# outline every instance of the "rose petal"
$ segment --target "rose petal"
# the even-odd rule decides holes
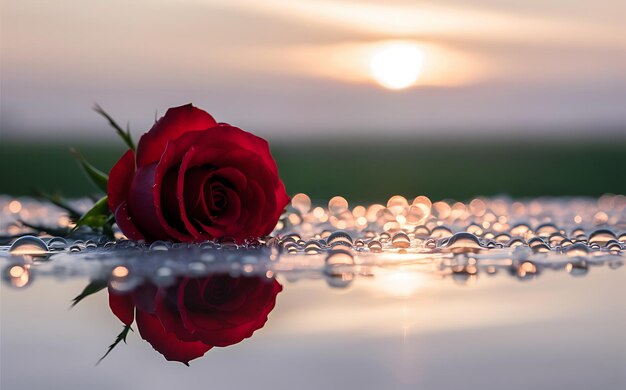
[[[166,224],[162,224],[160,219],[157,216],[157,210],[155,206],[155,201],[153,196],[153,192],[156,164],[150,164],[150,165],[139,168],[136,173],[131,185],[128,197],[128,211],[131,218],[141,233],[150,241],[161,240],[167,240],[171,237],[184,236],[172,229]]]
[[[186,229],[193,237],[194,241],[203,241],[211,238],[198,230],[189,219],[188,214],[188,210],[193,210],[196,202],[200,197],[201,187],[206,176],[201,170],[190,170],[188,175],[188,163],[192,158],[196,150],[193,146],[184,156],[179,168],[176,187],[176,191],[181,220],[182,220]]]
[[[177,231],[185,232],[186,229],[181,217],[181,213],[178,202],[176,188],[178,177],[178,172],[174,169],[170,169],[165,175],[162,182],[160,196],[160,208],[163,217],[171,228]]]
[[[212,218],[214,224],[222,226],[225,228],[225,234],[227,235],[236,233],[241,228],[235,224],[240,215],[241,209],[241,202],[237,193],[231,189],[226,188],[224,189],[227,200],[226,206]]]
[[[266,283],[258,278],[239,278],[240,284],[232,293],[237,296],[232,298],[238,301],[242,295],[248,299],[241,308],[249,313],[248,321],[235,321],[234,312],[221,312],[218,304],[213,305],[213,310],[189,310],[185,307],[195,296],[187,296],[195,290],[179,290],[178,299],[178,305],[182,319],[186,329],[192,332],[194,336],[206,343],[216,346],[227,346],[237,343],[250,336],[266,322],[268,315],[275,306],[276,295],[283,288],[274,280]],[[240,294],[248,287],[254,289],[262,286],[261,294]],[[231,299],[226,299],[224,306],[227,306]],[[260,281],[261,285],[254,284]],[[205,287],[210,291],[211,287]],[[233,321],[238,323],[233,325]]]
[[[134,153],[132,150],[128,150],[116,163],[110,171],[107,187],[108,203],[110,211],[114,213],[121,203],[126,201],[128,192],[130,188],[135,171],[135,164]]]
[[[109,306],[111,310],[124,324],[129,326],[133,323],[134,317],[134,311],[135,307],[131,294],[120,294],[110,288],[108,289],[109,295]]]
[[[183,288],[186,282],[183,281],[182,283],[166,290],[160,290],[156,297],[155,304],[155,314],[160,320],[163,326],[167,332],[174,333],[179,340],[184,341],[198,341],[184,326],[177,307],[177,293],[178,289]]]
[[[211,172],[211,178],[216,179],[223,179],[225,183],[230,185],[238,192],[242,192],[246,190],[247,186],[247,180],[245,175],[241,171],[236,168],[232,167],[223,167],[215,170]]]
[[[157,164],[154,181],[153,194],[155,201],[155,210],[159,222],[170,235],[177,240],[183,242],[188,242],[201,241],[203,238],[196,239],[186,228],[190,222],[188,217],[186,225],[181,211],[181,219],[185,227],[184,231],[182,228],[178,230],[169,225],[163,214],[162,205],[162,195],[164,179],[172,169],[180,170],[178,167],[185,155],[191,152],[191,146],[184,143],[174,142],[170,142],[161,158],[160,162]],[[204,154],[213,156],[218,160],[223,152],[219,149],[214,148],[212,149],[205,149]],[[180,211],[180,203],[177,194],[177,200],[178,208]],[[203,132],[194,132],[197,133],[205,133]]]
[[[178,138],[185,133],[207,129],[216,126],[216,122],[210,114],[189,104],[182,106],[168,109],[165,115],[157,121],[151,129],[141,137],[137,147],[137,166],[139,167],[159,161],[161,156],[165,150],[168,142]]]
[[[113,167],[110,172],[107,188],[108,202],[109,208],[114,215],[117,223],[122,232],[130,239],[137,240],[143,240],[144,238],[130,218],[128,214],[127,205],[128,192],[129,192],[135,171],[135,165],[134,154],[132,150],[128,150],[118,161]]]
[[[132,221],[129,215],[127,207],[127,202],[125,201],[119,205],[114,214],[117,225],[126,236],[128,238],[132,240],[145,240],[144,236],[140,233],[138,229]]]
[[[157,316],[138,310],[136,314],[137,327],[142,338],[150,343],[154,349],[160,353],[168,360],[181,362],[187,365],[189,361],[202,356],[213,347],[200,341],[195,341],[191,342],[179,340],[174,333],[167,332],[159,320]]]

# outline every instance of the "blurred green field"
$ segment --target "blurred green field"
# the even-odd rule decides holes
[[[345,140],[331,143],[304,141],[289,143],[271,142],[280,173],[290,194],[305,192],[315,199],[326,200],[335,195],[342,195],[352,202],[384,202],[390,195],[399,194],[409,197],[422,194],[434,199],[451,199],[464,200],[476,195],[486,196],[504,194],[515,197],[584,195],[597,196],[606,193],[626,194],[626,141],[612,142],[485,142],[461,142],[375,141],[356,143]],[[32,194],[34,189],[58,193],[70,197],[84,196],[95,191],[69,153],[65,144],[32,144],[3,141],[0,147],[0,165],[2,169],[0,193],[17,196]],[[122,144],[72,144],[96,166],[106,172],[124,151]]]

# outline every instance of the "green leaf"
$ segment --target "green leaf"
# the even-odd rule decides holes
[[[76,225],[72,231],[73,232],[82,226],[88,226],[94,228],[102,228],[103,226],[111,221],[111,213],[108,206],[108,197],[104,196],[92,206],[92,208],[82,215],[76,223]]]
[[[100,358],[96,364],[97,365],[118,345],[121,341],[125,341],[123,342],[126,343],[126,338],[128,334],[129,330],[133,331],[130,325],[125,325],[121,333],[117,335],[116,339],[115,340],[108,348],[107,352]]]
[[[123,141],[128,145],[130,149],[135,150],[135,146],[130,133],[130,129],[127,127],[126,131],[107,113],[106,113],[102,107],[95,103],[94,111],[103,116],[116,131]]]
[[[72,301],[71,307],[73,307],[85,298],[102,290],[107,287],[106,281],[97,280],[89,283],[78,296],[75,297]]]
[[[74,148],[70,148],[70,152],[77,160],[87,176],[92,182],[97,187],[105,193],[107,192],[108,175],[96,168],[94,166],[87,162],[85,158]]]

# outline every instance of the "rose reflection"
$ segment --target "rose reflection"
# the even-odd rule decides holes
[[[159,287],[152,284],[145,284],[137,288],[132,293],[120,294],[109,288],[109,302],[111,310],[127,327],[135,321],[140,335],[168,360],[177,361],[187,364],[191,360],[202,356],[213,347],[224,347],[238,343],[251,336],[257,330],[263,327],[269,314],[274,308],[277,294],[282,290],[282,286],[274,279],[258,277],[235,277],[225,274],[217,274],[199,278],[183,278],[174,285],[167,287]]]

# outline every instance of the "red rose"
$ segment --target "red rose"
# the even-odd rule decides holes
[[[135,154],[131,149],[123,155],[110,172],[107,192],[109,205],[122,232],[131,239],[151,241],[160,240],[194,242],[229,237],[239,242],[268,234],[272,231],[289,200],[266,141],[241,129],[215,121],[211,115],[190,105],[170,109],[140,140]]]
[[[201,356],[214,346],[223,347],[238,343],[244,339],[252,336],[253,332],[263,327],[270,312],[274,308],[277,294],[282,290],[282,286],[274,279],[269,280],[261,277],[233,277],[223,274],[194,279],[186,278],[175,285],[163,289],[150,284],[143,285],[131,293],[120,295],[110,290],[109,295],[109,304],[112,311],[124,324],[129,325],[136,320],[138,330],[142,338],[147,341],[168,360],[179,361],[186,364],[190,361]]]

